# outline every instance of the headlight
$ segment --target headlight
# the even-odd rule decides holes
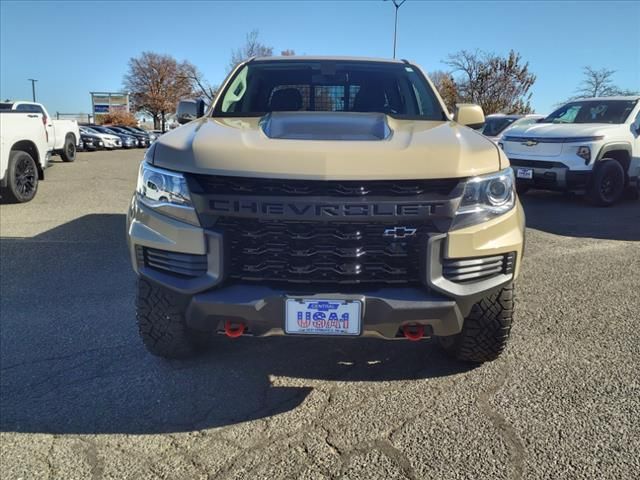
[[[200,225],[197,215],[191,201],[190,195],[186,181],[182,174],[151,166],[147,161],[145,155],[145,160],[141,163],[138,178],[136,191],[139,200],[145,205],[161,213],[196,226]],[[150,149],[146,155],[152,154]]]
[[[460,228],[484,222],[510,211],[515,206],[515,179],[511,167],[496,173],[472,178],[466,182],[463,196],[453,221],[452,228]]]
[[[591,150],[589,146],[579,146],[577,149],[577,155],[585,160],[585,163],[588,165],[591,159]]]

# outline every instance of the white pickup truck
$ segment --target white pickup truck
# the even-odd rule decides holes
[[[0,190],[3,201],[17,202],[21,203],[29,201],[35,196],[38,186],[38,181],[44,179],[44,170],[47,166],[50,154],[45,127],[44,128],[42,113],[26,113],[14,111],[0,111]]]
[[[53,154],[59,154],[64,162],[73,162],[76,157],[77,146],[81,140],[78,124],[76,120],[56,120],[52,119],[45,107],[40,103],[24,101],[0,102],[0,111],[4,111],[8,110],[27,113],[41,114],[42,121],[46,129],[46,137],[49,148]]]
[[[640,96],[602,97],[571,101],[546,117],[531,125],[509,129],[499,143],[508,157],[515,172],[518,192],[522,194],[530,188],[571,191],[585,191],[588,199],[596,205],[608,206],[617,202],[627,190],[632,197],[638,197],[640,188]]]

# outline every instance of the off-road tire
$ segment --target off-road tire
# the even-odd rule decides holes
[[[628,185],[625,190],[623,197],[628,200],[632,200],[631,201],[640,199],[640,180],[636,180],[636,185]]]
[[[75,141],[75,137],[71,134],[67,134],[63,147],[62,151],[60,153],[61,158],[65,162],[74,162],[76,158],[76,154],[77,150]]]
[[[514,286],[513,284],[485,298],[473,306],[469,316],[465,319],[462,332],[457,335],[448,337],[438,337],[439,343],[446,352],[458,360],[466,362],[481,363],[497,359],[505,348],[509,337],[514,315]]]
[[[587,198],[590,203],[598,206],[607,207],[612,205],[620,200],[625,190],[625,173],[621,164],[613,159],[604,159],[599,162],[593,173],[589,187],[587,191]]]
[[[38,186],[38,171],[36,163],[32,156],[25,151],[10,151],[7,173],[7,187],[2,189],[2,196],[4,200],[10,203],[22,203],[27,202],[33,199],[37,192]]]
[[[210,336],[207,332],[202,332],[191,329],[186,326],[184,314],[186,307],[186,300],[167,289],[141,278],[138,279],[136,303],[136,316],[139,333],[147,350],[154,355],[166,358],[185,358],[195,355],[209,344]]]

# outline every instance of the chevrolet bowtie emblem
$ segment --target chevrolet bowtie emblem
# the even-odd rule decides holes
[[[405,238],[415,235],[417,230],[416,228],[404,227],[396,227],[390,228],[384,230],[383,236],[387,237],[391,237],[396,239]]]
[[[521,143],[524,145],[529,147],[537,145],[539,142],[535,140],[531,140],[531,139]]]

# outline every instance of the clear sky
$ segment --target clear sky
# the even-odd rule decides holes
[[[273,47],[276,54],[289,47],[299,54],[392,57],[393,25],[393,5],[382,0],[360,1],[221,1],[200,2],[176,1],[100,2],[96,1],[38,2],[0,0],[0,98],[31,99],[30,78],[37,78],[37,97],[52,112],[90,112],[89,91],[120,91],[128,59],[146,50],[171,54],[179,60],[189,60],[200,68],[211,83],[218,84],[223,80],[232,50],[242,45],[247,32],[258,28],[262,43]],[[548,113],[555,104],[571,95],[580,82],[582,66],[616,69],[615,83],[625,89],[640,89],[640,2],[592,1],[460,1],[438,2],[409,0],[399,9],[398,56],[418,63],[428,71],[447,68],[442,62],[449,54],[462,49],[481,49],[503,54],[512,49],[520,52],[538,78],[533,88],[533,106],[539,113]]]

